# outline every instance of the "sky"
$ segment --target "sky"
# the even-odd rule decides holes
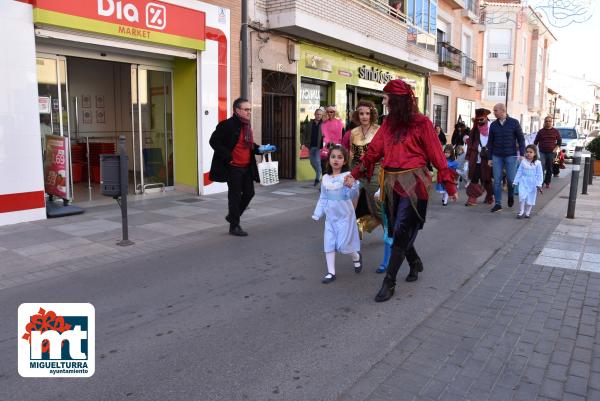
[[[558,28],[551,25],[551,30],[558,41],[552,45],[550,52],[550,71],[556,70],[562,74],[578,76],[584,76],[588,79],[600,83],[600,51],[598,45],[598,41],[600,38],[600,0],[578,0],[570,1],[552,0],[557,3],[591,3],[594,8],[591,19],[584,22],[574,22],[563,28]],[[549,0],[540,0],[535,3],[548,3]],[[529,3],[535,7],[533,0]],[[583,15],[580,19],[586,18]]]

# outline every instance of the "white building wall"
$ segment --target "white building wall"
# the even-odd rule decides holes
[[[4,55],[11,56],[0,58],[0,75],[3,79],[3,87],[0,93],[0,225],[10,224],[47,218],[45,212],[41,140],[39,120],[35,49],[32,12],[32,6],[16,1],[0,1],[0,15],[2,19],[0,26],[0,38]]]

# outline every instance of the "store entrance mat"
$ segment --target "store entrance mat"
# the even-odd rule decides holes
[[[80,214],[84,213],[84,209],[77,206],[72,205],[68,205],[64,206],[64,205],[52,202],[47,202],[46,207],[47,217],[50,218],[64,217],[67,216]]]

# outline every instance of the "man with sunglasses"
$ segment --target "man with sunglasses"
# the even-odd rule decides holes
[[[228,188],[228,214],[225,218],[230,225],[229,234],[235,236],[248,236],[247,232],[240,227],[240,218],[254,196],[254,181],[259,182],[258,169],[254,155],[270,151],[275,151],[275,147],[270,145],[259,146],[254,142],[252,129],[250,125],[251,106],[248,100],[243,98],[237,98],[233,104],[234,115],[226,120],[220,122],[211,136],[209,143],[214,150],[214,153],[209,176],[210,180],[217,182],[227,182]]]

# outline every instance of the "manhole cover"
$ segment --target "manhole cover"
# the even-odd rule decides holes
[[[186,203],[197,203],[203,201],[202,199],[198,198],[187,198],[185,199],[177,200],[177,202]]]

